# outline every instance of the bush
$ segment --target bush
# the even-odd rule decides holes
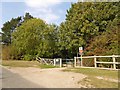
[[[14,60],[21,60],[22,55],[16,47],[17,46],[12,46],[11,44],[11,59]]]
[[[85,58],[87,59],[83,59],[83,66],[92,67],[94,67],[94,59],[92,58]]]
[[[7,60],[11,59],[11,47],[9,46],[4,46],[3,44],[2,49],[2,60]]]
[[[22,56],[18,51],[16,48],[17,47],[14,47],[11,45],[8,46],[4,45],[2,47],[2,59],[5,60],[10,60],[8,59],[17,60],[21,60],[21,56]]]
[[[24,60],[30,61],[34,59],[34,56],[32,55],[26,54],[28,55],[24,55],[23,61]]]

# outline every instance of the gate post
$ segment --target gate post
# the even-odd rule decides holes
[[[115,55],[113,55],[113,68],[116,69],[115,59]]]
[[[56,59],[54,59],[54,66],[56,66]]]
[[[95,54],[94,56],[94,63],[95,69],[97,67],[96,58]]]
[[[62,59],[60,57],[60,67],[62,67]]]
[[[76,67],[76,57],[74,57],[74,67]]]
[[[82,54],[80,58],[81,58],[81,68],[83,65],[83,61]]]

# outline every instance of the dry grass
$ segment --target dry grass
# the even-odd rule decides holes
[[[93,77],[89,77],[89,76],[83,79],[84,80],[77,82],[87,87],[88,88],[118,88],[118,83],[117,82],[113,82],[105,80],[103,80]]]
[[[72,71],[73,72],[85,74],[91,76],[99,76],[109,78],[118,79],[118,71],[110,70],[105,70],[92,68],[68,68],[70,69],[66,69],[62,71]]]
[[[62,71],[67,71],[72,72],[81,73],[85,75],[87,75],[87,77],[81,81],[77,82],[89,88],[118,88],[118,82],[114,82],[109,80],[110,79],[118,80],[118,71],[106,70],[97,69],[91,68],[68,68],[70,69],[66,69]],[[105,78],[108,78],[108,80],[96,78],[98,76]]]
[[[45,65],[38,63],[40,62],[34,61],[30,61],[16,60],[3,60],[2,63],[3,66],[18,67],[31,67],[44,68],[55,68],[55,66],[49,65]]]
[[[2,63],[3,66],[7,66],[16,67],[31,67],[38,66],[40,64],[36,61],[29,61],[15,60],[3,60]]]

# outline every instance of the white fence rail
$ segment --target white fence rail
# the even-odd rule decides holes
[[[43,58],[37,57],[36,59],[39,63],[48,65],[52,65],[62,67],[62,59],[61,58],[57,58],[53,59]]]
[[[94,66],[96,69],[97,67],[98,69],[97,64],[113,64],[113,69],[117,70],[116,69],[116,65],[119,64],[120,64],[120,58],[118,63],[117,61],[116,63],[116,58],[120,57],[120,55],[112,55],[108,56],[90,56],[78,57],[74,57],[74,67],[78,66],[76,65],[77,61],[77,59],[81,59],[81,65],[79,66],[83,67],[83,59],[88,58],[93,58],[94,62]],[[112,58],[112,62],[107,62],[97,61],[97,58]]]

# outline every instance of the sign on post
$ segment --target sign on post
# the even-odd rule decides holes
[[[82,63],[82,59],[83,51],[83,47],[79,47],[79,53],[81,56],[81,66],[83,66]]]
[[[83,53],[83,47],[79,47],[79,54],[82,55]]]

